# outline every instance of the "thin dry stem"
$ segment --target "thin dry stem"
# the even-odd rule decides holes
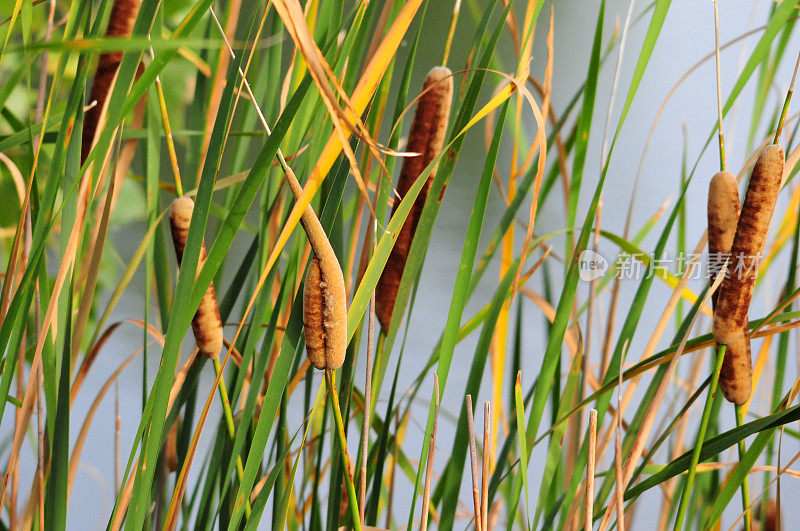
[[[438,420],[440,400],[439,382],[438,375],[434,372],[434,398],[435,402],[433,427],[431,435],[429,448],[426,465],[426,470],[421,521],[421,531],[427,531],[428,519],[430,511],[430,499],[433,470],[433,465],[436,445],[438,426]]]
[[[597,409],[591,409],[589,416],[589,424],[587,452],[588,452],[585,502],[584,509],[584,525],[585,531],[592,531],[593,515],[594,485],[594,480],[596,464],[596,449],[597,427]]]
[[[482,531],[480,502],[479,485],[479,476],[474,428],[474,422],[472,402],[472,397],[468,393],[466,397],[467,409],[467,416],[469,440],[472,481],[472,494],[474,507],[475,531]]]
[[[369,308],[367,354],[365,384],[365,401],[362,440],[361,469],[360,473],[359,510],[361,521],[364,523],[367,473],[367,464],[369,445],[369,436],[371,413],[374,339],[375,325],[375,295],[373,290],[370,300]],[[376,245],[375,239],[376,223],[373,223],[373,250]]]
[[[617,528],[621,531],[625,531],[624,505],[623,498],[626,482],[623,477],[622,468],[622,448],[621,412],[622,406],[621,402],[622,372],[622,362],[619,366],[617,394],[618,405],[616,414],[615,431],[615,502],[617,514]]]
[[[491,427],[491,405],[489,401],[484,402],[484,426],[483,449],[482,475],[481,492],[481,515],[482,529],[486,530],[488,527],[488,497],[490,469],[490,463],[489,459],[490,455]]]
[[[714,0],[713,4],[714,10],[715,46],[716,87],[717,97],[718,123],[718,137],[719,145],[720,171],[725,171],[726,166],[723,128],[722,124],[723,118],[722,104],[721,83],[720,52],[719,39],[719,24],[718,1]]]

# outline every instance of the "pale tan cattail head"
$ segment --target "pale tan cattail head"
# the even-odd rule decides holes
[[[428,74],[423,85],[423,93],[418,100],[414,118],[409,133],[406,151],[421,154],[417,156],[404,158],[397,187],[400,199],[396,198],[394,211],[399,203],[423,171],[441,152],[446,134],[453,90],[452,73],[447,67],[440,66],[432,69]],[[376,315],[383,330],[388,330],[400,283],[416,228],[429,192],[435,173],[432,171],[416,200],[401,229],[376,288]]]
[[[223,329],[213,282],[206,291],[192,321],[192,329],[200,353],[211,359],[217,359],[223,346]],[[178,264],[181,265],[194,206],[193,200],[187,196],[181,196],[173,201],[170,213],[170,223]],[[198,261],[196,275],[201,270],[206,258],[206,250],[203,242]]]
[[[315,256],[310,263],[305,282],[303,296],[303,315],[306,349],[309,360],[315,368],[322,370],[326,369],[335,370],[342,366],[345,357],[347,344],[347,314],[346,295],[343,276],[338,261],[319,258]]]
[[[711,274],[710,283],[714,282],[718,273],[721,269],[730,253],[740,213],[740,202],[736,178],[731,172],[721,171],[713,176],[709,185],[707,213],[708,227],[708,234],[709,270]],[[712,296],[712,303],[716,307],[717,291]]]

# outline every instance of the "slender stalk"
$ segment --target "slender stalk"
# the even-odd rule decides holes
[[[445,45],[442,61],[442,65],[446,67],[449,56],[453,39],[454,34],[457,23],[460,10],[461,0],[456,0],[454,5],[453,12],[449,29]]]
[[[351,515],[353,520],[353,525],[356,531],[361,531],[362,527],[354,484],[350,472],[350,468],[351,464],[347,448],[347,444],[339,402],[338,394],[336,390],[333,371],[327,368],[325,371],[328,390],[330,394],[332,409],[336,426],[336,431],[341,453],[341,457],[344,464],[346,485]]]
[[[798,67],[800,67],[800,53],[799,51],[789,89],[787,93],[781,113],[780,118],[774,139],[772,144],[778,144],[785,122],[789,106],[793,93],[793,87],[794,87],[798,71]]]
[[[720,50],[719,39],[719,24],[718,1],[714,0],[713,4],[714,10],[715,46],[716,80],[717,101],[718,113],[718,137],[720,165],[720,171],[725,171],[726,167],[726,163],[724,143],[724,138],[722,122],[723,116],[722,107],[721,84]]]
[[[224,378],[220,375],[221,369],[219,358],[214,358],[213,363],[215,374],[219,381],[218,387],[227,429],[231,442],[235,441],[235,427],[227,390]],[[241,456],[237,456],[236,467],[237,477],[241,482],[243,475],[243,466]],[[252,509],[248,498],[245,508],[245,514],[248,518]]]
[[[114,490],[115,496],[119,496],[120,488],[120,443],[121,417],[119,411],[119,384],[118,380],[115,380],[115,397],[114,401],[115,417],[114,455]]]
[[[626,482],[622,469],[622,436],[621,432],[622,410],[621,394],[623,363],[619,363],[619,367],[617,391],[617,406],[615,426],[615,473],[616,479],[615,498],[615,502],[617,514],[617,528],[621,531],[625,531],[625,521],[623,497]]]
[[[726,349],[726,345],[719,345],[717,349],[713,373],[698,432],[691,457],[690,465],[684,486],[675,523],[675,530],[680,531],[683,526],[683,521],[688,507],[691,491],[696,474],[696,470],[709,421],[714,400],[717,391],[720,371],[725,354]]]
[[[751,517],[749,489],[749,482],[746,474],[741,485],[741,491],[742,505],[744,513],[744,531],[751,531]],[[736,405],[735,408],[737,428],[744,424],[743,409],[741,405]],[[743,439],[738,442],[738,454],[740,461],[744,458],[746,451],[744,440]]]
[[[481,518],[480,499],[478,483],[478,468],[474,429],[474,420],[471,394],[467,394],[466,398],[467,408],[467,419],[468,425],[470,457],[472,477],[472,491],[474,508],[475,526],[476,531],[482,531]]]
[[[362,439],[361,469],[360,474],[359,510],[360,518],[363,522],[365,513],[366,486],[367,480],[367,465],[369,445],[369,437],[372,402],[373,351],[374,347],[375,317],[375,294],[373,290],[370,302],[368,315],[369,315],[367,352],[365,384],[365,400]],[[373,250],[377,244],[374,240],[376,237],[377,223],[373,219]]]
[[[173,174],[177,195],[182,197],[183,193],[182,180],[180,174],[179,166],[177,160],[177,156],[174,144],[172,130],[169,119],[163,88],[161,81],[160,76],[156,76],[155,82],[158,102],[162,120],[162,125],[164,130],[168,153]],[[154,59],[154,50],[150,48],[151,59]]]
[[[430,498],[433,470],[433,466],[438,426],[438,418],[440,401],[439,392],[439,384],[438,375],[434,372],[434,399],[435,403],[434,414],[434,422],[430,442],[426,466],[426,472],[422,510],[420,530],[427,531],[428,518],[430,510]]]
[[[592,531],[593,524],[594,475],[595,477],[596,457],[597,421],[597,409],[591,409],[589,416],[588,449],[586,487],[586,491],[584,511],[584,527],[585,531]]]
[[[484,402],[484,426],[483,449],[482,475],[481,490],[481,515],[482,527],[485,531],[488,526],[488,494],[489,486],[490,464],[489,460],[490,454],[489,450],[491,437],[491,405],[489,401]]]

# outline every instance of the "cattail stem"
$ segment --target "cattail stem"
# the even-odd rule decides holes
[[[491,405],[488,401],[484,403],[484,425],[483,448],[482,473],[481,488],[481,513],[482,529],[485,531],[488,526],[488,495],[489,485],[490,465],[491,417]]]
[[[592,531],[593,527],[593,511],[594,489],[594,481],[596,462],[597,424],[597,409],[591,409],[589,416],[589,427],[587,451],[588,452],[587,461],[586,493],[585,497],[584,516],[584,527],[585,531]]]
[[[775,136],[773,140],[773,144],[778,144],[785,122],[789,106],[793,93],[793,87],[794,87],[798,71],[798,67],[800,67],[800,53],[799,51],[789,89],[784,102]]]
[[[683,524],[683,520],[687,510],[691,492],[701,451],[710,417],[715,396],[719,380],[720,373],[726,350],[726,345],[718,345],[717,351],[708,394],[704,407],[698,432],[691,457],[690,465],[681,497],[675,524],[675,531],[681,531]]]
[[[450,26],[448,32],[441,65],[446,66],[449,56],[454,35],[455,30],[459,16],[460,10],[461,0],[455,0]]]
[[[476,531],[482,531],[478,471],[477,453],[476,449],[474,427],[474,421],[472,401],[472,397],[468,394],[466,398],[470,458],[472,478],[472,490],[474,509],[475,527]]]
[[[221,365],[218,358],[214,358],[213,363],[215,375],[219,380],[218,388],[222,405],[227,429],[231,442],[235,441],[235,426],[234,422],[226,384],[224,378],[220,376],[221,369]],[[237,456],[236,467],[237,475],[240,481],[243,477],[243,463],[240,455]],[[246,516],[249,516],[250,510],[250,503],[248,499],[245,509]]]
[[[374,348],[375,316],[374,312],[375,306],[375,296],[373,291],[370,301],[369,307],[367,353],[365,384],[365,396],[364,415],[362,435],[362,445],[359,502],[359,512],[361,520],[364,521],[365,513],[366,485],[367,479],[367,463],[369,451],[369,437],[372,403],[373,352]],[[373,251],[376,246],[376,223],[373,223]]]
[[[718,137],[719,145],[720,171],[725,171],[726,165],[723,128],[722,124],[723,116],[722,107],[721,84],[720,52],[719,39],[719,24],[718,1],[714,0],[713,4],[714,10],[715,44],[716,81],[718,116]]]
[[[751,531],[751,517],[749,489],[749,482],[748,477],[746,474],[741,484],[741,496],[744,515],[744,531]],[[742,405],[735,405],[736,423],[737,427],[741,427],[744,423],[743,413],[743,409]],[[745,458],[746,450],[744,440],[742,439],[737,443],[739,460],[741,461]]]
[[[345,469],[344,473],[348,498],[353,525],[356,531],[361,531],[362,527],[353,479],[350,474],[350,461],[347,447],[347,443],[339,402],[338,394],[336,390],[333,371],[326,368],[325,372],[328,391],[330,395],[333,415],[335,420],[336,432],[340,448],[342,461]]]
[[[439,395],[439,384],[438,375],[434,372],[434,419],[426,465],[426,470],[421,519],[420,531],[427,531],[428,519],[430,509],[430,498],[433,470],[433,466],[436,444],[440,400]]]

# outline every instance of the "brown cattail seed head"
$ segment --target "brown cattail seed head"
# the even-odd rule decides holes
[[[727,274],[720,287],[715,311],[713,332],[717,342],[728,345],[737,340],[742,328],[747,326],[748,312],[760,257],[765,245],[768,231],[780,188],[784,165],[785,156],[783,148],[778,145],[770,145],[763,149],[755,163],[742,208],[731,250],[731,258]]]
[[[725,398],[730,402],[737,405],[744,405],[750,397],[752,382],[752,368],[749,332],[747,327],[742,327],[739,334],[736,334],[727,346],[722,365],[719,378],[719,386]]]
[[[192,321],[192,329],[200,353],[211,359],[217,359],[223,346],[223,335],[222,324],[213,282],[206,291]],[[174,200],[171,207],[170,221],[172,236],[179,266],[182,260],[194,206],[192,199],[187,196],[181,196]],[[206,258],[206,250],[203,242],[201,248],[197,266],[196,275],[201,270]]]
[[[721,269],[730,253],[740,212],[740,203],[736,178],[731,172],[721,171],[714,175],[711,180],[709,186],[707,214],[708,224],[708,244],[709,260],[708,267],[712,275],[711,282],[715,281],[717,274]],[[718,291],[712,294],[712,304],[716,306]]]
[[[396,191],[402,199],[423,171],[440,154],[445,139],[452,97],[453,87],[451,72],[448,68],[441,66],[432,69],[426,77],[409,133],[406,151],[421,154],[404,158]],[[435,174],[432,170],[414,203],[401,229],[376,288],[376,315],[383,330],[388,330],[391,320],[394,305],[412,241]],[[393,215],[400,201],[396,197]]]
[[[328,369],[335,370],[342,366],[345,357],[347,344],[347,312],[346,295],[343,277],[338,261],[327,257],[321,259],[315,256],[310,263],[304,286],[303,299],[303,311],[304,331],[308,358],[314,367],[321,370]]]
[[[178,470],[178,462],[177,439],[178,433],[181,427],[181,418],[176,416],[176,419],[172,425],[167,435],[164,448],[164,454],[165,462],[168,472],[174,472]]]
[[[775,499],[771,498],[761,503],[752,511],[752,525],[751,529],[754,531],[779,531],[784,527],[779,516],[779,508]]]
[[[123,52],[117,51],[100,54],[90,95],[89,102],[95,101],[96,105],[85,113],[82,135],[81,160],[85,161],[92,148],[92,144],[104,106],[123,56]],[[141,0],[114,0],[109,17],[106,36],[111,37],[123,37],[131,35],[141,4]],[[140,64],[138,75],[141,71],[142,65]]]

